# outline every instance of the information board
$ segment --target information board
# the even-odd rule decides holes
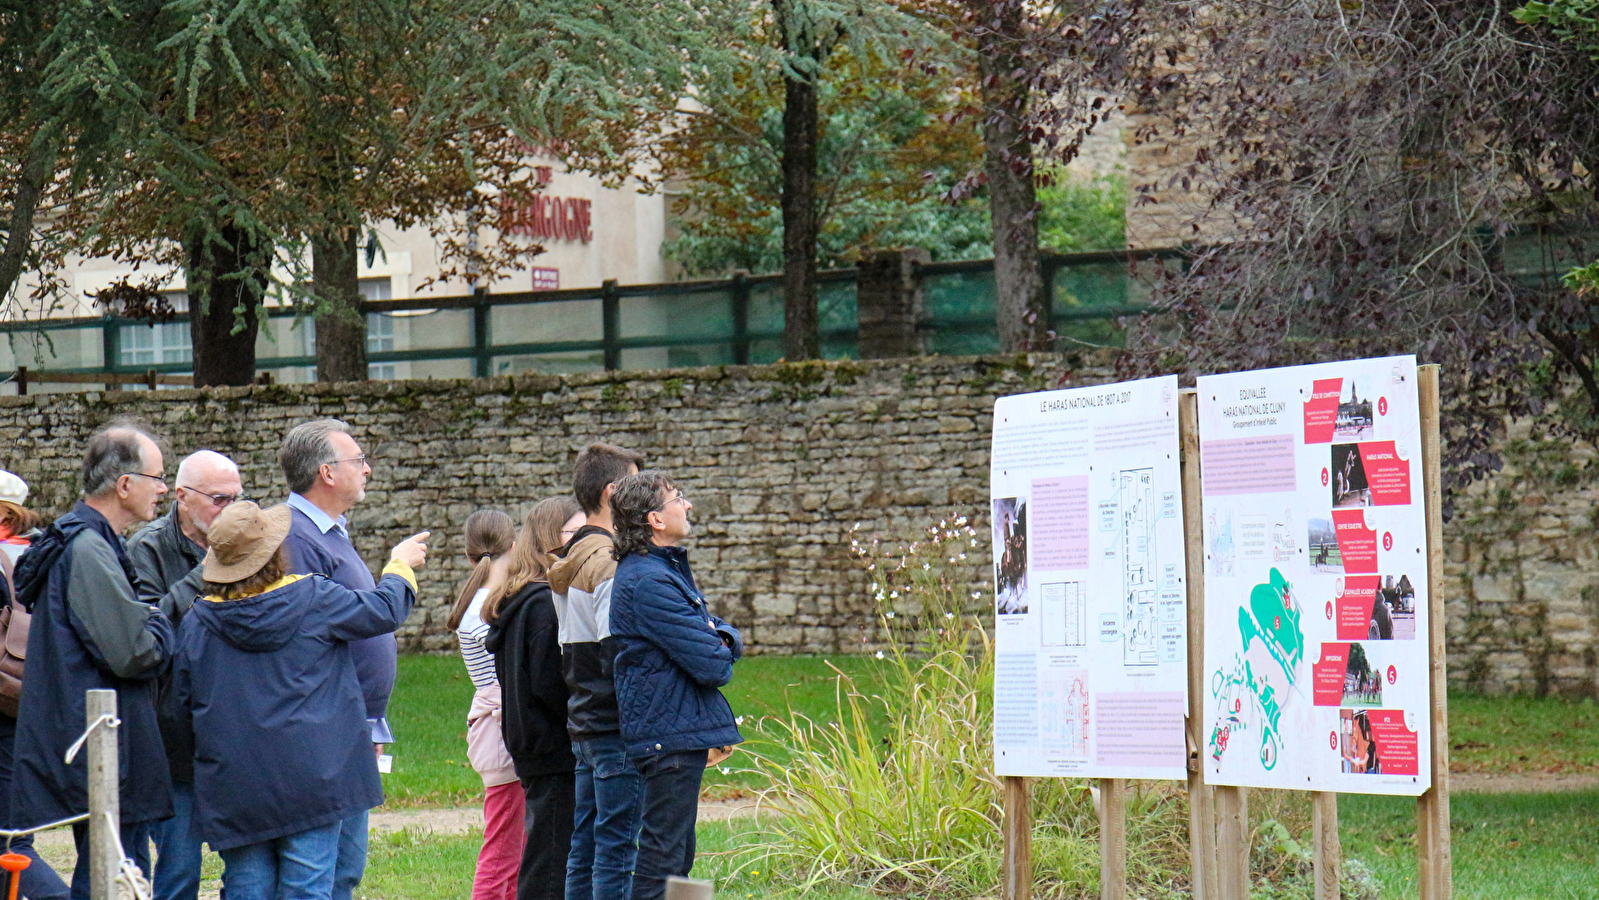
[[[996,593],[995,764],[998,775],[1181,779],[1186,777],[1184,722],[1186,707],[1186,579],[1180,479],[1176,377],[1003,397],[995,402],[991,463],[991,514]]]
[[[1202,763],[1210,784],[1419,796],[1430,785],[1427,554],[1416,361],[1406,356],[1201,377],[1198,386],[1205,566],[1204,703]]]

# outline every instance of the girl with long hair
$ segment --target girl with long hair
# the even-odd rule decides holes
[[[483,645],[490,629],[481,613],[488,598],[502,587],[513,560],[514,537],[512,517],[498,510],[480,510],[468,516],[464,526],[468,558],[474,568],[451,608],[446,624],[456,632],[462,656],[476,691],[468,714],[468,760],[485,785],[484,836],[473,884],[472,900],[514,900],[524,837],[521,821],[524,816],[523,799],[515,769],[502,736],[502,689],[496,673],[494,655]]]
[[[562,900],[574,818],[574,759],[566,726],[568,693],[562,671],[557,618],[548,579],[548,568],[584,519],[575,498],[564,496],[542,500],[527,514],[503,581],[488,596],[483,606],[483,619],[491,623],[487,640],[503,691],[503,735],[522,787],[525,811],[525,843],[518,880],[517,900]]]

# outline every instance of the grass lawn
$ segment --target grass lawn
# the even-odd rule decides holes
[[[1599,847],[1593,836],[1599,825],[1599,791],[1561,793],[1484,795],[1459,793],[1451,797],[1452,841],[1456,898],[1590,899],[1599,896]],[[1415,802],[1408,799],[1361,795],[1341,795],[1340,800],[1340,833],[1345,854],[1360,858],[1378,875],[1384,898],[1416,897]]]
[[[400,657],[398,678],[388,715],[396,736],[393,773],[383,778],[388,807],[468,806],[481,802],[481,781],[466,762],[466,715],[473,691],[460,658],[454,655],[409,655]],[[878,661],[869,657],[761,657],[752,657],[737,664],[733,682],[724,691],[736,715],[744,717],[740,727],[750,749],[769,754],[777,750],[762,739],[771,729],[761,719],[784,715],[789,708],[826,720],[834,704],[836,675],[828,662],[857,678],[869,678]],[[748,758],[737,753],[723,768],[706,773],[705,786],[707,796],[720,798],[740,795],[756,785],[756,775],[746,770]]]
[[[1599,841],[1599,790],[1567,793],[1488,795],[1456,794],[1452,799],[1456,898],[1599,898]],[[384,779],[390,806],[470,806],[480,802],[481,784],[465,761],[465,715],[472,691],[459,658],[452,656],[403,656],[390,716],[398,737],[394,773]],[[1450,699],[1452,769],[1468,772],[1599,772],[1599,711],[1591,702],[1454,695]],[[752,657],[738,664],[727,694],[752,749],[769,754],[776,750],[762,739],[773,730],[761,720],[792,709],[822,722],[832,718],[836,675],[826,659],[815,657]],[[404,832],[373,837],[365,896],[428,900],[467,895],[479,840],[477,833],[448,836]],[[1340,799],[1341,834],[1346,854],[1363,860],[1381,880],[1383,899],[1415,897],[1415,803],[1406,799],[1344,794]],[[700,825],[697,876],[716,879],[718,897],[766,897],[782,893],[765,872],[734,872],[733,850],[750,839],[748,820]],[[704,789],[708,797],[738,796],[758,785],[737,755],[725,771],[707,772]],[[878,660],[860,657],[830,657],[831,663],[858,678],[870,679]],[[865,900],[867,893],[843,886],[806,894],[814,900]]]
[[[1487,697],[1451,693],[1449,706],[1451,750],[1451,771],[1507,773],[1542,772],[1599,772],[1599,710],[1590,699],[1575,702],[1557,697]]]

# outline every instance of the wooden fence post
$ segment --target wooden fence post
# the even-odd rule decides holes
[[[86,691],[86,723],[92,730],[87,739],[87,776],[90,847],[90,893],[93,900],[111,900],[114,896],[114,880],[121,864],[117,832],[120,828],[120,815],[117,710],[117,695],[114,690],[101,689]],[[93,725],[104,715],[111,719],[97,726]]]
[[[1442,544],[1440,414],[1440,368],[1435,365],[1418,366],[1418,389],[1424,473],[1428,568],[1428,619],[1431,752],[1432,785],[1417,801],[1418,888],[1420,900],[1448,900],[1452,895],[1452,855],[1450,829],[1449,758],[1445,629],[1446,615],[1442,586],[1443,559]]]
[[[1004,791],[1004,817],[1003,900],[1030,900],[1033,877],[1030,842],[1032,821],[1030,805],[1030,787],[1026,778],[1006,775],[1003,779]]]
[[[1187,717],[1189,822],[1191,873],[1194,900],[1217,900],[1216,823],[1213,789],[1205,783],[1201,758],[1204,746],[1203,719],[1205,680],[1203,676],[1204,582],[1203,524],[1199,442],[1197,422],[1198,396],[1194,390],[1188,388],[1179,394],[1179,423],[1183,509],[1186,551],[1187,605],[1187,647],[1189,704]]]
[[[712,900],[714,887],[712,881],[691,879],[674,876],[670,876],[667,880],[665,890],[665,900]]]

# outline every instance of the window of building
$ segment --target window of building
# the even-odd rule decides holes
[[[151,325],[127,324],[120,326],[118,364],[124,366],[150,366],[162,364],[192,362],[192,341],[189,323],[184,321]],[[173,308],[183,312],[188,307],[186,292],[171,292],[166,296]]]
[[[394,351],[395,347],[394,318],[386,313],[368,312],[367,317],[367,353]],[[391,281],[385,277],[359,280],[359,288],[363,299],[370,302],[391,299]],[[393,380],[396,376],[396,365],[392,363],[369,363],[369,378],[380,380]]]

